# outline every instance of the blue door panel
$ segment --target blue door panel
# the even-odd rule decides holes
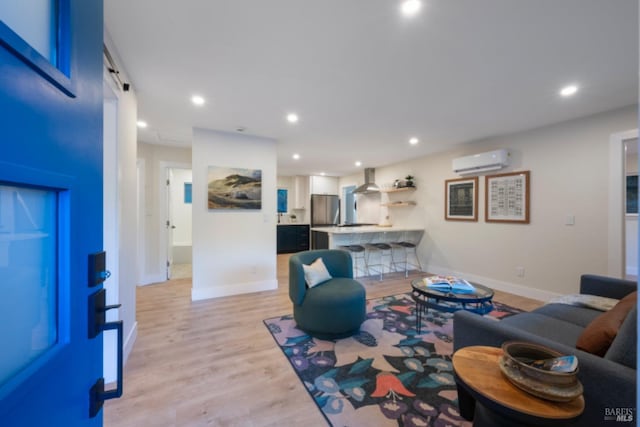
[[[4,426],[102,426],[102,414],[89,418],[89,390],[102,374],[102,338],[88,339],[88,297],[98,289],[88,287],[88,255],[102,250],[102,87],[103,1],[70,0],[70,17],[69,79],[72,83],[73,96],[53,83],[0,42],[0,160],[0,184],[35,187],[55,190],[59,196],[58,241],[59,261],[58,283],[59,297],[59,335],[57,344],[0,387],[0,424]],[[0,337],[7,326],[0,324]]]

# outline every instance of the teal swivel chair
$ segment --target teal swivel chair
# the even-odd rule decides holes
[[[366,316],[366,293],[362,284],[353,279],[352,258],[348,252],[341,250],[326,249],[300,252],[291,256],[289,263],[289,295],[293,304],[294,318],[297,324],[298,328],[317,338],[324,339],[344,338],[358,332],[360,327]],[[304,275],[303,264],[309,265],[320,256],[333,279],[311,288],[307,286]]]

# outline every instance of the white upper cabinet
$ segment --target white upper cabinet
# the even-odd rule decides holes
[[[339,195],[338,178],[334,177],[318,176],[310,176],[310,194],[324,194]]]
[[[309,176],[295,176],[293,180],[293,189],[291,203],[291,209],[306,209],[309,205],[310,196],[309,195]]]

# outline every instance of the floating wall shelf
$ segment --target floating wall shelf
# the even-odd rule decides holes
[[[417,204],[416,203],[412,201],[409,201],[405,202],[397,202],[385,203],[380,206],[393,207],[403,207],[414,206]]]
[[[392,193],[397,192],[412,191],[416,190],[416,187],[401,187],[401,188],[381,189],[380,191],[383,193]]]

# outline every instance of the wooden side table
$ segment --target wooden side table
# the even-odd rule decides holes
[[[585,405],[584,398],[581,396],[569,402],[552,402],[531,395],[521,390],[505,378],[499,367],[498,362],[503,353],[501,348],[482,346],[464,347],[454,353],[452,361],[458,389],[461,414],[466,420],[474,420],[474,427],[489,426],[561,426],[568,425],[582,414]]]

